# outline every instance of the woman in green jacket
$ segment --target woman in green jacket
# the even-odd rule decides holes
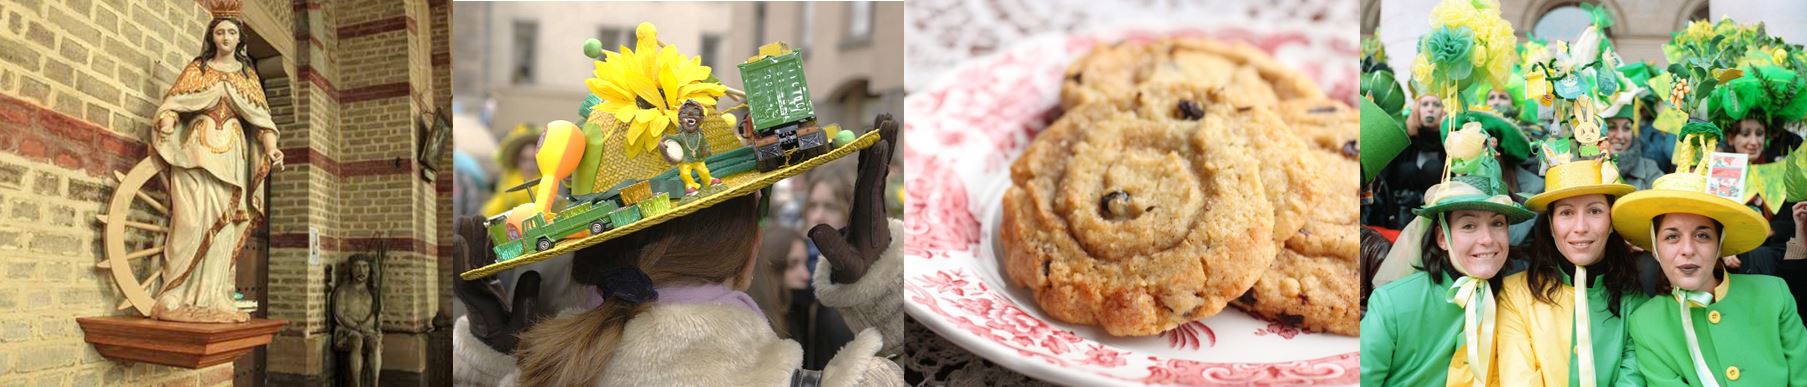
[[[1770,228],[1754,210],[1731,200],[1706,193],[1705,169],[1682,165],[1680,171],[1658,178],[1651,189],[1627,195],[1613,207],[1614,228],[1632,244],[1654,252],[1666,278],[1668,293],[1646,302],[1629,317],[1639,369],[1651,385],[1725,386],[1734,385],[1773,386],[1807,386],[1807,333],[1787,285],[1776,276],[1725,274],[1721,257],[1740,254],[1758,246],[1767,236]]]
[[[1500,384],[1494,371],[1494,289],[1500,288],[1500,272],[1509,255],[1508,226],[1530,219],[1534,214],[1505,195],[1495,153],[1483,147],[1488,137],[1478,123],[1470,123],[1459,132],[1452,132],[1446,146],[1455,160],[1451,178],[1425,191],[1426,206],[1413,212],[1418,216],[1404,231],[1374,276],[1376,288],[1370,297],[1368,312],[1361,321],[1362,379],[1364,385],[1463,385],[1490,386]]]

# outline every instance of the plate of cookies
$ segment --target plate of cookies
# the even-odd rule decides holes
[[[930,330],[986,359],[1044,381],[1078,385],[1351,385],[1359,383],[1359,169],[1356,153],[1360,113],[1349,106],[1356,99],[1359,46],[1348,33],[1310,27],[1239,25],[1234,26],[1134,27],[1036,37],[958,66],[928,88],[906,98],[905,310]]]

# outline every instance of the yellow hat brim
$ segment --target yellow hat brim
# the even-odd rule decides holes
[[[1730,256],[1747,252],[1761,245],[1771,231],[1768,223],[1755,211],[1731,200],[1705,193],[1674,190],[1644,190],[1624,196],[1615,203],[1612,212],[1612,220],[1615,230],[1627,241],[1643,249],[1652,251],[1652,220],[1658,215],[1678,213],[1696,214],[1714,219],[1723,225],[1721,236],[1723,243],[1722,256]]]
[[[666,212],[644,218],[625,226],[575,240],[561,243],[550,249],[525,255],[461,273],[460,277],[466,280],[473,280],[494,275],[503,271],[542,261],[586,247],[642,230],[716,204],[726,200],[746,195],[769,186],[783,179],[797,175],[816,167],[849,155],[871,146],[879,140],[879,131],[875,129],[861,136],[851,143],[805,161],[768,172],[751,171],[721,178],[728,189],[700,194],[705,196],[692,198]]]
[[[1545,211],[1549,205],[1556,201],[1567,198],[1597,194],[1602,194],[1612,197],[1622,197],[1637,190],[1635,186],[1624,184],[1599,184],[1592,185],[1569,187],[1552,191],[1547,191],[1533,196],[1525,201],[1525,205],[1533,211],[1541,213]]]

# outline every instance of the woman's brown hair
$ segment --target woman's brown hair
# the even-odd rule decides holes
[[[770,324],[779,337],[790,338],[784,316],[791,302],[790,291],[786,286],[785,279],[786,272],[789,268],[789,255],[792,247],[803,239],[797,231],[781,225],[771,224],[763,228],[758,262],[752,277],[751,285],[747,292],[759,305],[766,316]]]
[[[632,264],[643,270],[655,286],[719,283],[735,279],[745,266],[757,240],[757,201],[751,194],[725,201],[690,214],[644,230],[582,249],[575,254],[571,272],[574,282],[601,287],[600,279],[610,269]],[[650,308],[657,300],[635,305],[610,298],[597,307],[578,315],[541,321],[522,334],[517,354],[521,386],[573,386],[594,384],[600,378],[618,346],[627,321]]]

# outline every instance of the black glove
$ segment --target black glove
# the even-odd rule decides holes
[[[880,259],[892,241],[884,206],[886,177],[892,157],[892,145],[897,139],[898,123],[888,114],[880,114],[875,123],[881,139],[870,147],[861,151],[858,156],[858,174],[855,185],[853,201],[847,225],[844,229],[837,230],[826,224],[815,225],[809,232],[809,236],[819,249],[823,258],[828,260],[834,268],[830,279],[836,283],[855,283],[862,277],[872,263]]]
[[[512,353],[519,342],[518,334],[541,316],[533,315],[538,299],[540,275],[533,271],[526,271],[517,278],[513,300],[508,305],[502,302],[502,288],[489,278],[466,280],[454,275],[454,295],[468,306],[471,334],[498,352]],[[494,263],[491,244],[479,217],[469,216],[456,219],[453,252],[455,274]]]

